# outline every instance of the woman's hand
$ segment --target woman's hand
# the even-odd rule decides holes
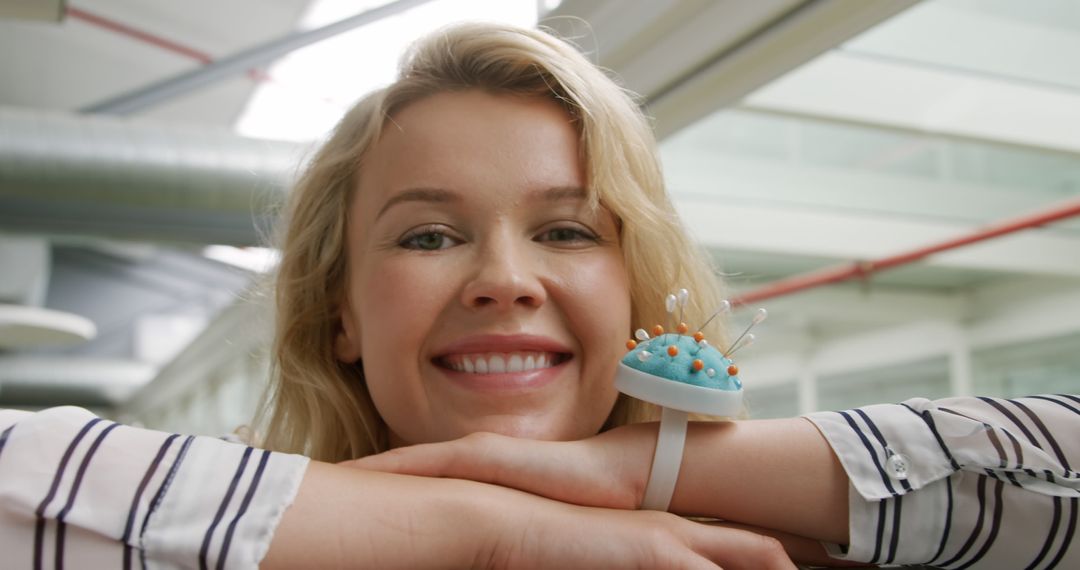
[[[372,472],[313,462],[305,475],[293,505],[285,511],[261,568],[453,568],[795,568],[778,541],[738,528],[712,527],[665,513],[579,507],[515,490],[471,481],[423,478]]]
[[[530,499],[514,506],[494,505],[502,512],[499,537],[490,552],[490,558],[480,562],[487,568],[582,568],[795,569],[780,541],[739,528],[706,525],[683,519],[675,515],[653,511],[633,511],[580,507],[520,494]]]
[[[535,441],[488,433],[476,433],[450,442],[416,445],[342,463],[347,466],[370,470],[422,476],[467,479],[513,488],[576,505],[622,509],[636,509],[640,505],[649,473],[656,440],[657,423],[623,426],[584,440],[567,442]]]
[[[342,463],[350,467],[394,473],[473,480],[512,488],[564,502],[584,506],[633,510],[640,506],[649,474],[656,441],[657,423],[622,426],[584,440],[568,442],[534,441],[487,433],[477,433],[449,442],[417,445]],[[815,528],[791,527],[792,509],[805,508],[784,498],[787,509],[765,509],[771,497],[742,482],[743,487],[723,488],[715,486],[715,480],[733,481],[731,474],[713,479],[713,483],[694,485],[694,489],[677,489],[676,499],[683,497],[684,508],[675,512],[722,518],[749,524],[720,523],[729,528],[771,537],[781,542],[790,556],[800,563],[837,566],[857,565],[829,558],[818,540],[843,541],[847,535],[837,536],[837,532],[814,534]],[[719,510],[692,508],[688,505],[705,503],[701,498],[714,494],[722,498],[721,503],[745,516],[733,516]],[[691,433],[729,431],[732,425],[707,423],[691,427]],[[757,510],[784,513],[769,517],[755,516]],[[754,440],[748,447],[748,453],[765,442]],[[749,468],[748,462],[738,460],[736,468]],[[766,439],[775,443],[777,434],[769,432]],[[836,509],[842,515],[846,513],[846,503]],[[792,437],[790,427],[778,432]],[[807,509],[823,511],[812,504]],[[717,447],[696,450],[701,453]]]

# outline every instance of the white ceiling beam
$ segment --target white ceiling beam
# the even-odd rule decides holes
[[[1060,87],[1021,82],[999,77],[961,73],[953,69],[932,68],[921,64],[874,58],[839,51],[827,54],[781,78],[747,98],[743,105],[751,109],[825,118],[1016,145],[1022,145],[1080,154],[1080,105],[1080,94]]]
[[[617,73],[628,88],[642,95],[655,122],[656,133],[661,139],[719,109],[735,103],[758,88],[914,4],[916,0],[760,0],[753,2],[734,0],[686,0],[650,3],[649,9],[627,9],[626,3],[618,0],[566,1],[544,23],[565,37],[576,39],[586,52],[596,46],[596,63]],[[583,27],[574,18],[586,21]]]
[[[429,0],[395,0],[315,29],[294,32],[211,62],[194,70],[175,75],[137,89],[114,96],[80,109],[84,113],[127,116],[243,73],[253,69],[257,69],[298,49],[333,37],[419,6]]]
[[[1070,11],[1074,22],[1077,7],[1068,0],[1041,3],[1038,8],[1024,3],[992,1],[970,1],[922,2],[870,33],[859,36],[844,45],[842,50],[915,63],[968,75],[976,74],[1067,88],[1080,88],[1080,79],[1074,58],[1061,57],[1061,54],[1080,53],[1080,37],[1074,28],[1065,23]],[[1054,23],[1055,12],[1065,17]]]
[[[677,200],[689,196],[770,206],[805,207],[873,213],[888,213],[893,216],[951,218],[960,221],[990,221],[1014,216],[1022,212],[1046,207],[1048,202],[1062,198],[1061,191],[1017,186],[1008,187],[921,176],[892,174],[865,168],[839,167],[805,161],[794,156],[775,159],[740,156],[724,149],[702,148],[696,139],[666,142],[663,152],[666,184]]]

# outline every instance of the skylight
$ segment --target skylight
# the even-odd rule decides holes
[[[391,16],[292,53],[267,69],[268,78],[259,85],[237,123],[236,130],[244,136],[295,141],[310,141],[324,136],[356,100],[366,93],[390,83],[395,77],[398,60],[406,47],[416,38],[450,23],[469,20],[495,21],[530,27],[536,25],[538,5],[537,0],[432,0],[413,9]],[[298,26],[310,30],[389,2],[384,0],[315,0]]]

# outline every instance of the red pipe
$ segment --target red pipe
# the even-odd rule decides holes
[[[875,273],[914,262],[935,254],[1030,228],[1037,227],[1074,216],[1080,215],[1080,200],[1069,200],[1050,209],[989,225],[969,235],[944,241],[907,252],[875,260],[848,262],[840,265],[782,279],[735,297],[732,301],[733,307],[793,293],[829,284],[837,283],[857,278],[864,279]],[[1076,254],[1080,263],[1080,250]]]
[[[204,65],[212,63],[214,58],[208,53],[113,20],[69,5],[66,9],[66,15],[89,24],[111,31],[130,38],[197,61]],[[275,82],[274,78],[261,69],[249,69],[246,75],[255,82]],[[322,101],[337,105],[338,103],[327,97],[322,97]]]
[[[65,13],[71,17],[88,23],[163,49],[198,61],[204,64],[210,64],[214,59],[209,54],[181,44],[92,13],[74,7],[68,6]]]

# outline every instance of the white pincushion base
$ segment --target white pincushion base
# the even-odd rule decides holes
[[[639,399],[665,407],[692,413],[722,416],[737,416],[742,408],[742,390],[733,391],[702,387],[662,378],[634,369],[620,362],[615,379],[615,386],[619,391]]]

